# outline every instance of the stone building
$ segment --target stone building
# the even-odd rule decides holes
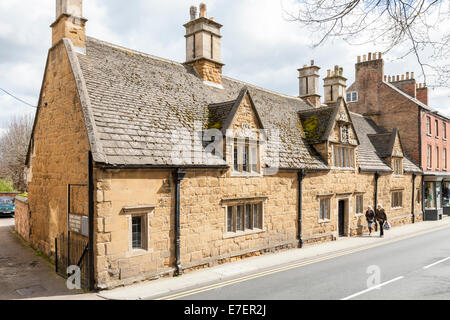
[[[53,45],[49,52],[27,163],[31,228],[30,240],[34,246],[51,256],[55,254],[55,238],[70,231],[72,238],[89,239],[89,258],[92,263],[91,278],[93,286],[103,289],[205,267],[271,251],[361,234],[366,231],[365,208],[382,202],[393,226],[422,220],[420,189],[422,171],[406,156],[399,130],[384,131],[370,118],[349,111],[345,98],[346,80],[340,67],[327,73],[323,105],[318,92],[318,67],[313,64],[299,69],[300,97],[286,96],[224,76],[220,50],[222,25],[206,17],[206,7],[201,5],[199,18],[196,8],[191,8],[191,19],[186,25],[186,63],[178,63],[108,43],[86,36],[81,0],[57,0],[57,18],[53,26]]]
[[[414,72],[407,72],[403,75],[387,76],[384,71],[384,61],[381,53],[370,53],[357,59],[355,82],[348,88],[347,99],[350,110],[371,118],[380,126],[390,131],[397,127],[401,132],[403,145],[407,154],[411,156],[412,160],[419,165],[424,172],[423,201],[425,216],[426,220],[442,219],[442,213],[450,214],[450,181],[448,153],[450,146],[447,134],[450,123],[450,118],[428,106],[429,92],[426,84],[418,84],[415,79]]]

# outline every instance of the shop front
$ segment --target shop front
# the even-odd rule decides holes
[[[423,192],[424,216],[424,221],[430,221],[441,220],[444,214],[450,214],[450,176],[434,175],[425,175],[424,178]]]

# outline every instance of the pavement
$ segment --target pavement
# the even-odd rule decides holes
[[[449,290],[449,270],[441,270],[436,267],[447,267],[448,260],[424,272],[440,270],[441,276],[437,274],[429,275],[425,273],[415,278],[410,277],[398,279],[401,274],[411,272],[403,268],[416,267],[425,263],[431,264],[450,255],[450,248],[442,248],[433,244],[450,245],[450,218],[446,217],[440,221],[423,222],[393,228],[385,233],[385,238],[380,238],[375,235],[349,238],[342,238],[337,241],[307,246],[301,249],[293,249],[246,259],[188,273],[176,278],[164,278],[106,291],[85,294],[81,291],[71,291],[66,288],[65,281],[54,273],[53,266],[39,256],[13,233],[14,219],[0,219],[0,299],[65,300],[169,300],[178,299],[201,300],[217,299],[221,300],[234,299],[340,299],[347,296],[353,299],[372,297],[384,298],[380,290],[364,292],[367,279],[367,266],[379,265],[383,271],[383,281],[397,280],[386,285],[394,287],[406,296],[411,296],[413,290],[401,286],[406,280],[412,285],[431,283],[430,278],[438,282],[435,286],[439,297],[447,297]],[[432,288],[428,286],[424,289],[429,296],[435,296]],[[350,297],[356,293],[361,293],[354,297]]]
[[[386,232],[384,238],[380,238],[374,235],[349,238],[342,238],[337,241],[308,246],[301,249],[294,249],[247,259],[189,273],[176,278],[165,278],[154,281],[141,283],[98,293],[100,298],[115,300],[185,299],[200,300],[217,299],[221,300],[225,299],[339,299],[355,290],[364,283],[363,290],[368,277],[365,268],[357,281],[353,277],[356,271],[352,269],[349,257],[355,255],[355,265],[369,261],[375,256],[379,259],[372,262],[374,266],[387,259],[385,270],[396,271],[397,266],[409,266],[409,260],[414,258],[415,247],[410,248],[410,243],[414,243],[427,252],[429,243],[434,241],[432,236],[427,242],[420,238],[428,235],[437,234],[442,237],[444,231],[444,239],[448,239],[450,228],[450,218],[447,217],[440,221],[423,222],[397,227]],[[384,251],[390,252],[398,244],[407,245],[406,249],[400,246],[408,255],[402,260],[388,259],[400,253],[395,251],[386,255]],[[330,290],[326,283],[334,283],[338,287],[347,290]],[[317,296],[311,293],[310,288],[318,285]],[[304,295],[299,294],[299,287],[304,289]],[[285,278],[276,277],[270,278],[274,275],[285,275]],[[341,264],[339,268],[335,267],[337,262]],[[439,239],[439,243],[449,243]],[[385,276],[389,276],[390,272],[384,272]],[[326,281],[327,275],[333,276]],[[420,243],[424,243],[425,247],[420,247]],[[304,282],[298,284],[299,279]],[[298,285],[292,287],[293,282]],[[349,282],[355,285],[348,286]],[[286,291],[285,287],[292,289]],[[303,272],[308,268],[309,272]],[[264,285],[270,282],[270,286]],[[395,264],[388,262],[392,260]]]
[[[53,299],[57,296],[63,296],[67,298],[84,293],[80,290],[70,291],[66,286],[66,280],[56,275],[53,265],[44,259],[32,249],[14,233],[14,218],[10,217],[0,217],[0,300],[25,299],[40,298]]]

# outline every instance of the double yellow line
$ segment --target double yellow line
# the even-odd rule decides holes
[[[434,228],[430,230],[423,231],[397,238],[390,240],[383,241],[378,243],[342,251],[322,257],[309,260],[287,266],[273,269],[255,274],[206,286],[159,298],[154,300],[173,300],[216,289],[242,282],[248,281],[269,275],[278,273],[305,266],[332,259],[362,251],[377,247],[386,245],[433,232],[445,229],[450,228],[450,224],[442,227]]]

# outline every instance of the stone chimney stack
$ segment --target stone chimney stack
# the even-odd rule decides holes
[[[65,37],[71,40],[74,46],[84,51],[86,47],[86,39],[85,26],[87,19],[83,18],[82,9],[82,0],[56,0],[56,21],[51,25],[52,31],[52,47]]]
[[[321,106],[321,97],[319,93],[319,72],[320,68],[315,65],[314,61],[312,61],[310,66],[305,65],[302,69],[298,69],[299,73],[300,87],[300,98],[301,98],[309,102],[315,107],[317,108]]]
[[[224,65],[221,60],[221,34],[220,32],[222,25],[216,22],[211,18],[207,18],[207,12],[206,5],[202,3],[200,6],[200,16],[197,18],[197,8],[193,7],[190,8],[190,21],[183,26],[186,28],[186,64],[194,67],[202,79],[206,82],[222,85],[222,68]]]
[[[346,83],[347,79],[343,75],[343,69],[336,65],[334,71],[328,70],[327,76],[324,80],[324,84],[325,104],[333,105],[337,102],[338,98],[342,97],[346,98],[346,87],[347,87]]]

